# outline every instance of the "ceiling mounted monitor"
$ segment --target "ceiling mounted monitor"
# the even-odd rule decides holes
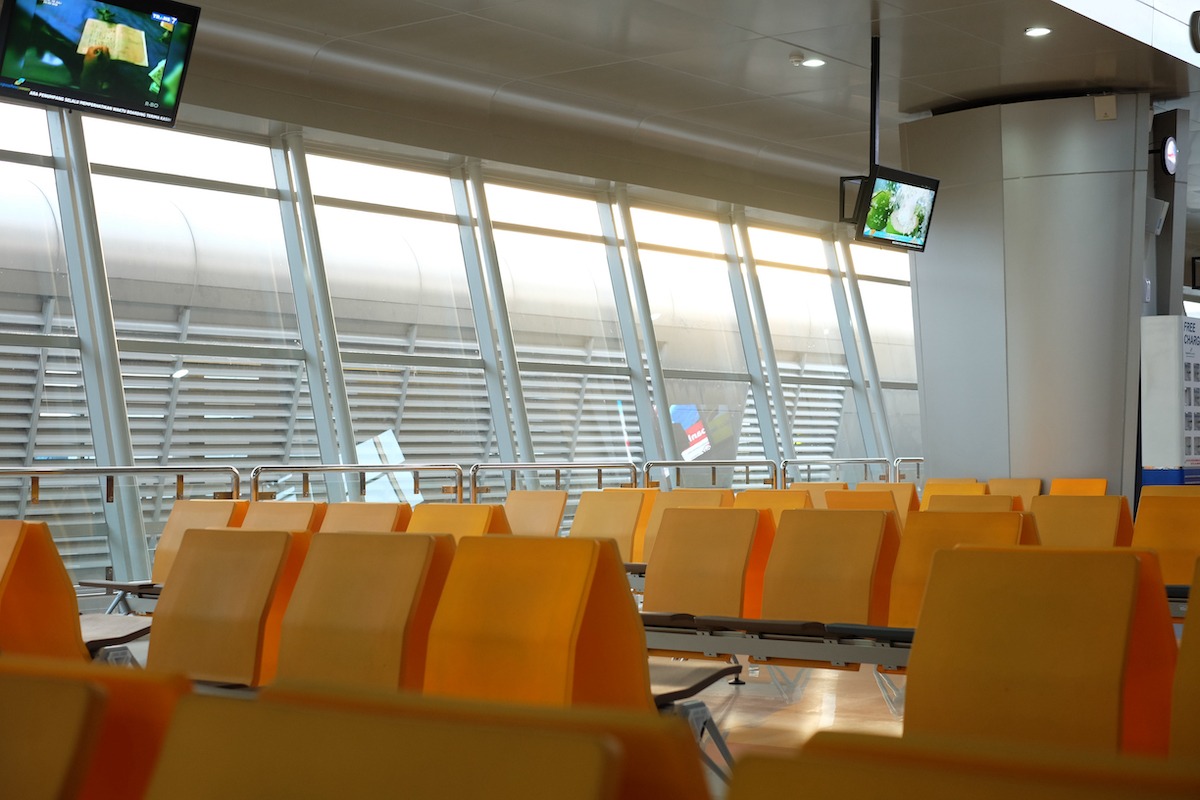
[[[882,166],[875,165],[860,185],[854,219],[854,236],[857,241],[917,252],[925,250],[939,180]]]
[[[6,0],[0,15],[0,98],[44,104],[164,126],[175,123],[200,9],[170,0],[121,0],[112,3],[93,0]]]

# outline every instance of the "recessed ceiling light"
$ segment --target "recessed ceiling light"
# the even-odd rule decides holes
[[[792,65],[798,67],[802,66],[813,68],[822,66],[827,62],[818,56],[811,56],[799,51],[794,51],[789,56],[789,60]]]
[[[1025,29],[1025,35],[1030,37],[1037,38],[1048,35],[1053,31],[1050,28],[1042,26],[1033,26]]]

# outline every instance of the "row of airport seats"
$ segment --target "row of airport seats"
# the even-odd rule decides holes
[[[0,784],[15,797],[210,797],[214,795],[315,797],[403,789],[442,797],[495,796],[668,798],[707,797],[692,735],[680,719],[657,716],[637,691],[615,696],[627,668],[636,624],[612,546],[601,543],[487,537],[461,542],[442,600],[456,592],[455,580],[492,582],[482,593],[499,593],[506,610],[438,604],[453,632],[446,647],[429,642],[429,664],[450,681],[461,664],[476,695],[434,690],[423,696],[309,680],[279,681],[256,696],[211,696],[170,671],[119,669],[63,659],[37,661],[0,654],[0,729],[23,732],[0,740]],[[940,551],[935,557],[909,672],[909,707],[902,740],[821,734],[787,759],[746,758],[736,764],[729,796],[738,800],[776,796],[786,788],[867,798],[885,789],[902,797],[997,796],[996,786],[1016,788],[1040,797],[1193,797],[1200,786],[1200,653],[1185,633],[1177,665],[1164,646],[1165,615],[1152,559],[1132,551],[979,548]],[[534,571],[576,586],[572,612],[557,607],[543,628],[561,633],[564,618],[575,631],[565,650],[538,644],[542,658],[564,666],[571,679],[553,678],[530,640],[498,647],[494,634],[526,629],[554,591],[529,580]],[[1174,678],[1176,705],[1167,753],[1136,745],[1154,737],[1147,708],[1160,705],[1162,682]],[[516,698],[520,705],[490,703],[530,670],[540,670],[532,683],[556,683],[559,695]],[[482,628],[494,636],[485,650],[470,651],[465,641]],[[344,543],[362,536],[326,534],[313,540]],[[197,542],[210,538],[186,536],[182,569]],[[372,536],[392,543],[409,537]]]

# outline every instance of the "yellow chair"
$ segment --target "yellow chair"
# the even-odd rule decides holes
[[[890,492],[895,499],[898,516],[898,524],[902,532],[906,525],[909,513],[919,510],[919,499],[916,489],[915,484],[903,482],[890,483],[880,482],[861,482],[855,485],[854,491],[865,492]]]
[[[904,736],[958,737],[1085,750],[1101,754],[1166,755],[1176,648],[1163,585],[1153,554],[1126,549],[960,548],[935,552],[908,666]]]
[[[730,507],[733,502],[733,494],[731,489],[700,489],[680,488],[667,492],[660,492],[654,501],[646,527],[640,557],[634,560],[649,562],[657,539],[664,513],[669,509],[678,508],[707,508]]]
[[[321,533],[314,536],[282,620],[276,682],[317,683],[420,691],[422,685],[429,628],[454,553],[454,540],[449,534],[418,534],[395,536],[382,533]]]
[[[472,721],[415,719],[363,710],[195,695],[181,701],[147,795],[146,800],[186,800],[224,796],[313,798],[394,796],[463,798],[467,797],[601,799],[613,797],[617,778],[617,753],[609,736],[571,731],[552,731],[476,724]]]
[[[278,530],[294,532],[314,532],[320,529],[327,506],[325,502],[292,500],[279,501],[275,500],[258,500],[249,503],[241,523],[238,527],[247,530]]]
[[[928,510],[930,500],[934,497],[941,495],[966,496],[977,496],[989,494],[988,485],[971,480],[956,480],[934,479],[926,482],[924,486],[919,505],[919,510]]]
[[[300,539],[285,531],[254,531],[252,536],[239,529],[203,529],[187,531],[168,582],[165,586],[155,611],[155,622],[147,659],[147,669],[184,674],[193,680],[253,686],[269,682],[275,674],[282,617],[305,554]]]
[[[566,490],[544,490],[510,490],[504,501],[503,506],[511,533],[515,535],[548,536],[558,536],[568,497]]]
[[[1015,496],[990,494],[967,495],[963,494],[935,494],[923,499],[924,510],[933,511],[982,512],[1023,511],[1021,499]]]
[[[899,797],[923,800],[1013,800],[1184,800],[1200,793],[1200,773],[1196,769],[1176,768],[1152,760],[1103,756],[1061,748],[1011,746],[960,739],[892,737],[844,731],[821,730],[811,737],[797,754],[785,757],[751,754],[737,760],[727,800],[753,800],[790,795],[800,786],[815,797],[837,797],[843,800],[875,800],[884,786]]]
[[[752,553],[759,532],[760,512],[753,509],[714,508],[671,508],[663,514],[657,544],[647,564],[642,607],[643,612],[737,617],[758,616],[747,613],[747,607],[761,608],[761,575],[756,599],[751,574]],[[771,516],[764,512],[762,516],[769,524]]]
[[[1132,537],[1132,547],[1151,549],[1158,555],[1165,584],[1185,585],[1191,582],[1195,565],[1200,554],[1200,497],[1168,496],[1143,496],[1138,506]]]
[[[323,517],[317,530],[321,532],[340,532],[379,533],[405,530],[412,515],[412,508],[408,503],[398,502],[339,502],[328,504]]]
[[[424,686],[427,695],[549,706],[596,705],[652,709],[644,633],[615,545],[602,539],[488,536],[461,539],[429,631]]]
[[[908,527],[902,532],[892,576],[888,621],[889,627],[916,628],[933,558],[937,551],[964,545],[1003,546],[1020,544],[1024,526],[1022,514],[1017,512],[917,512],[910,517]]]
[[[632,548],[628,556],[623,556],[626,562],[635,563],[645,563],[644,547],[646,532],[656,500],[667,493],[655,488],[642,488],[612,487],[602,491],[618,494],[637,494],[642,500],[632,539]]]
[[[1041,544],[1048,547],[1079,547],[1094,548],[1130,545],[1133,535],[1133,523],[1127,500],[1122,495],[1100,496],[1043,495],[1034,498],[1030,511],[1036,521]]]
[[[568,534],[576,538],[607,538],[616,541],[622,562],[632,562],[636,534],[644,500],[644,493],[631,491],[607,491],[596,490],[582,492]]]
[[[1107,494],[1107,479],[1101,478],[1055,478],[1051,480],[1048,495],[1073,495],[1096,496]]]
[[[268,686],[261,696],[262,700],[355,709],[420,721],[443,721],[509,728],[519,731],[526,729],[569,733],[574,732],[599,733],[614,738],[621,749],[616,796],[624,800],[709,800],[709,794],[697,755],[695,738],[679,717],[593,707],[575,707],[567,710],[414,696],[406,693],[317,693]]]
[[[178,699],[191,691],[191,683],[180,676],[98,664],[85,664],[61,659],[0,657],[0,683],[11,678],[33,676],[95,687],[104,696],[95,742],[90,756],[82,765],[78,798],[82,800],[107,800],[111,798],[139,798],[143,796],[161,748],[172,715]],[[13,727],[0,722],[0,730],[13,731]],[[48,707],[38,709],[39,715],[52,713]],[[0,717],[5,704],[0,701]]]
[[[1180,644],[1172,695],[1172,701],[1169,756],[1174,762],[1200,764],[1200,611],[1193,605],[1189,609]],[[1191,585],[1191,598],[1200,597],[1200,561],[1198,561]]]
[[[4,797],[25,800],[55,800],[78,797],[85,771],[99,731],[104,701],[103,691],[95,685],[56,677],[0,672],[0,750],[0,784]]]
[[[503,516],[503,509],[497,505],[432,503],[425,502],[418,505],[414,508],[405,532],[426,534],[435,533],[447,533],[453,536],[456,541],[461,541],[464,537],[481,536],[491,533],[508,533],[507,523]]]
[[[1140,497],[1163,496],[1196,497],[1200,497],[1200,485],[1143,485],[1140,492]]]
[[[1029,511],[1033,497],[1040,495],[1042,491],[1042,480],[1038,478],[995,478],[988,481],[989,493],[1001,495],[1010,495],[1021,498],[1021,508],[1013,510]]]
[[[825,500],[826,508],[830,510],[869,510],[884,511],[891,515],[898,530],[903,530],[902,519],[896,504],[896,498],[891,492],[877,491],[867,491],[859,492],[848,490],[832,490],[825,493]]]
[[[787,485],[787,490],[803,490],[809,493],[813,508],[823,509],[827,507],[825,500],[825,492],[832,490],[836,491],[849,490],[847,482],[794,482]]]
[[[812,498],[807,490],[791,488],[782,490],[768,489],[748,489],[736,494],[732,506],[734,508],[752,508],[757,510],[770,512],[777,528],[782,514],[785,510],[814,508]]]

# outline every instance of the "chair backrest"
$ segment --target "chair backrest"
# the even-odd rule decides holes
[[[581,493],[568,535],[578,538],[607,538],[616,541],[621,559],[625,562],[633,562],[634,542],[644,498],[643,493],[630,491],[608,491],[594,490]]]
[[[95,744],[104,705],[104,694],[96,685],[49,676],[0,672],[0,728],[4,733],[0,738],[0,783],[5,797],[35,800],[54,800],[77,797],[83,782],[85,768]]]
[[[872,482],[864,481],[856,484],[854,491],[879,492],[891,492],[895,499],[898,516],[898,524],[902,532],[907,522],[909,513],[919,510],[919,499],[915,484],[906,482]]]
[[[447,533],[453,536],[456,541],[460,541],[465,537],[482,535],[495,532],[495,516],[499,506],[482,504],[430,503],[426,502],[418,505],[413,509],[411,518],[406,529],[407,533]]]
[[[373,693],[336,694],[269,686],[260,696],[260,701],[356,708],[418,720],[462,722],[507,728],[570,732],[598,732],[612,737],[619,743],[621,752],[617,796],[623,800],[710,800],[701,762],[697,757],[696,740],[680,716],[669,714],[649,714],[639,710],[581,707],[566,709],[475,702],[402,693]]]
[[[1038,478],[995,478],[988,481],[989,493],[1001,495],[1010,495],[1021,498],[1021,507],[1013,510],[1029,511],[1033,497],[1040,495],[1042,491],[1042,480]]]
[[[1200,764],[1200,561],[1197,562],[1189,597],[1189,608],[1181,639],[1172,696],[1171,723],[1169,749],[1169,757],[1175,762]]]
[[[1192,579],[1194,567],[1200,554],[1200,497],[1166,496],[1143,496],[1139,503],[1133,529],[1132,546],[1154,550],[1158,556],[1165,584],[1187,585]]]
[[[739,617],[747,616],[747,588],[755,539],[759,529],[759,512],[752,509],[715,508],[672,508],[663,515],[658,544],[647,563],[642,607],[644,611]]]
[[[379,533],[405,530],[412,514],[412,507],[406,502],[338,502],[328,504],[318,529],[321,532],[340,532]]]
[[[479,725],[461,721],[411,719],[361,710],[195,695],[181,701],[146,798],[150,800],[187,800],[235,794],[242,797],[381,797],[401,794],[414,797],[519,797],[612,798],[616,780],[616,757],[608,737],[592,734]]]
[[[988,484],[970,480],[960,480],[932,479],[925,482],[919,505],[919,510],[928,510],[930,499],[940,495],[969,496],[980,496],[989,494]]]
[[[151,578],[154,583],[163,584],[167,579],[185,531],[192,528],[225,527],[240,527],[250,502],[242,500],[194,499],[182,498],[175,500],[155,547]]]
[[[1164,496],[1200,497],[1200,485],[1142,485],[1140,492],[1140,497]]]
[[[517,535],[546,536],[558,536],[569,494],[564,490],[539,489],[541,490],[510,490],[503,503],[504,511],[512,534]]]
[[[87,664],[60,659],[5,657],[0,659],[0,682],[11,677],[34,676],[97,687],[104,696],[96,739],[91,755],[83,766],[78,796],[82,800],[105,800],[116,797],[138,798],[143,796],[161,748],[177,700],[191,691],[191,683],[181,676],[99,664]],[[18,729],[0,722],[0,729],[11,732]],[[38,709],[38,714],[51,713],[48,709]],[[4,703],[0,701],[0,717],[4,712]]]
[[[584,538],[486,536],[460,540],[429,633],[424,692],[431,695],[554,706],[597,705],[652,709],[645,636],[617,549],[610,541]]]
[[[754,800],[787,795],[800,785],[815,796],[857,800],[876,799],[882,786],[899,788],[901,796],[931,800],[1013,800],[1130,800],[1184,800],[1200,793],[1200,771],[1172,768],[1159,761],[1104,756],[1067,749],[1012,747],[961,739],[900,738],[844,731],[821,730],[811,737],[797,754],[786,757],[751,754],[736,761],[727,800]]]
[[[799,620],[886,625],[892,572],[899,543],[899,535],[892,516],[883,511],[825,510],[785,510],[776,533],[764,579],[762,613],[764,619]]]
[[[732,489],[701,489],[681,488],[666,492],[660,492],[654,501],[645,530],[641,560],[648,563],[656,543],[664,513],[669,509],[678,508],[707,508],[730,507],[733,502]]]
[[[1020,512],[916,512],[910,516],[909,524],[902,533],[892,576],[888,623],[891,627],[916,628],[933,556],[937,551],[961,545],[1003,546],[1020,544],[1024,517]]]
[[[645,561],[644,545],[646,532],[656,500],[665,493],[656,488],[611,487],[602,491],[625,494],[636,494],[641,497],[642,501],[632,540],[632,547],[629,557],[625,560],[639,563]]]
[[[898,529],[902,531],[901,517],[896,505],[896,498],[891,492],[877,491],[867,491],[859,492],[848,490],[832,490],[825,493],[826,508],[830,510],[874,510],[887,512],[892,516]]]
[[[807,490],[791,488],[782,490],[768,489],[748,489],[735,494],[732,508],[749,508],[769,512],[772,516],[776,527],[778,527],[782,513],[786,510],[814,508],[812,498]]]
[[[1048,494],[1053,495],[1082,495],[1089,496],[1104,495],[1107,490],[1107,479],[1103,478],[1052,478]]]
[[[1130,545],[1133,535],[1133,522],[1127,500],[1123,495],[1088,496],[1084,495],[1042,495],[1034,498],[1030,510],[1036,521],[1041,544],[1048,547],[1082,547],[1093,548]]]
[[[993,512],[1004,511],[1022,511],[1020,497],[1007,495],[985,494],[970,495],[962,494],[935,494],[923,499],[924,510],[935,511]]]
[[[1166,755],[1171,686],[1176,658],[1175,640],[1161,578],[1153,554],[1127,549],[963,548],[936,552],[908,665],[904,736],[970,737],[1035,745],[1062,746],[1108,754],[1127,753]]]
[[[453,557],[454,541],[450,534],[417,534],[398,536],[381,533],[321,533],[314,536],[282,620],[276,681],[417,690],[422,687],[429,627]]]
[[[148,669],[181,673],[194,680],[254,686],[269,682],[274,676],[278,654],[278,638],[283,615],[304,555],[302,546],[289,532],[233,529],[202,529],[185,532],[170,582],[165,585],[157,605],[147,659]]]
[[[318,501],[284,500],[260,500],[249,503],[240,527],[249,530],[279,530],[293,532],[307,531],[312,532],[319,530],[327,507],[326,503]]]
[[[91,658],[82,638],[78,604],[73,584],[54,543],[46,523],[17,520],[0,520],[0,654],[13,654],[60,657],[85,662]]]
[[[847,482],[793,482],[786,487],[791,490],[803,490],[809,493],[813,508],[823,509],[827,507],[825,500],[825,493],[830,490],[845,490],[849,488]]]

